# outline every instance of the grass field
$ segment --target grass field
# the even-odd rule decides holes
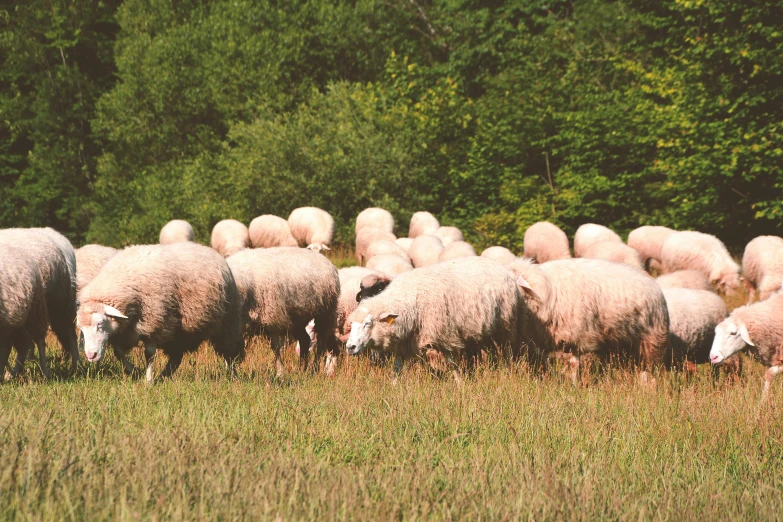
[[[187,358],[173,379],[153,386],[122,376],[120,365],[110,356],[76,379],[45,383],[36,364],[29,362],[24,375],[0,387],[0,520],[218,520],[241,519],[313,520],[320,519],[553,520],[726,520],[749,519],[778,520],[783,516],[783,378],[774,385],[770,403],[758,411],[763,367],[746,359],[745,377],[737,383],[713,382],[706,367],[690,380],[679,374],[658,375],[656,388],[642,387],[635,376],[617,370],[595,377],[585,386],[575,387],[558,376],[536,377],[522,365],[494,370],[482,367],[461,385],[431,376],[420,364],[407,367],[396,386],[392,385],[391,368],[373,368],[365,358],[343,359],[336,378],[299,373],[292,348],[286,351],[287,377],[275,379],[269,346],[255,340],[236,379],[229,379],[208,346]],[[55,371],[63,372],[65,367],[54,344],[49,353]]]

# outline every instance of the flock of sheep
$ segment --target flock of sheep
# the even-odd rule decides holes
[[[76,371],[80,361],[79,344],[88,362],[98,362],[109,345],[129,375],[138,372],[127,356],[134,347],[143,343],[148,382],[154,382],[154,359],[159,348],[168,358],[160,377],[175,373],[185,353],[194,351],[207,339],[232,371],[245,355],[245,339],[259,334],[268,338],[275,355],[278,376],[284,372],[280,354],[289,338],[296,341],[301,366],[307,369],[311,347],[328,376],[335,372],[341,345],[350,356],[367,351],[375,362],[393,358],[396,376],[406,359],[420,358],[440,370],[452,370],[457,378],[460,359],[471,367],[482,354],[506,360],[523,357],[546,367],[553,358],[565,362],[573,380],[583,360],[626,361],[641,366],[643,379],[652,368],[692,369],[694,364],[710,363],[741,371],[737,352],[749,347],[766,366],[764,393],[783,366],[783,238],[760,236],[746,246],[741,271],[719,239],[707,234],[646,225],[631,232],[626,245],[617,234],[602,225],[584,224],[575,233],[572,258],[567,235],[548,221],[533,224],[524,235],[524,258],[496,245],[478,255],[456,227],[442,227],[432,213],[415,212],[406,238],[396,238],[393,215],[380,208],[365,209],[356,219],[356,254],[360,265],[339,270],[320,252],[329,249],[335,223],[326,211],[308,206],[294,210],[288,219],[267,215],[254,219],[248,227],[236,220],[223,220],[213,227],[210,248],[195,243],[192,226],[181,220],[170,221],[160,232],[160,244],[133,246],[120,250],[93,244],[74,250],[67,239],[50,228],[0,230],[0,365],[5,369],[12,347],[18,354],[11,376],[19,372],[34,344],[38,349],[42,372],[49,378],[44,339],[50,326]],[[750,291],[750,302],[729,314],[718,293],[733,295],[743,280]],[[655,280],[646,270],[662,274]]]

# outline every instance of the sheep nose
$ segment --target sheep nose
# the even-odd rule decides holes
[[[712,354],[710,357],[710,360],[712,364],[716,364],[716,363],[720,362],[720,355],[716,354]]]

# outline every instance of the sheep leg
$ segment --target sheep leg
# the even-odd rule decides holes
[[[270,339],[271,347],[275,357],[276,377],[281,378],[285,373],[285,368],[280,354],[282,348],[285,344],[285,337],[280,335],[273,335]],[[306,349],[301,338],[300,339],[300,354],[309,351],[309,336],[305,334],[304,336],[307,340],[307,344]]]
[[[129,376],[132,376],[136,374],[137,369],[129,360],[126,353],[116,347],[112,347],[116,358],[123,364],[124,373]]]
[[[154,383],[155,377],[154,373],[154,369],[155,357],[157,353],[157,348],[154,344],[150,343],[145,343],[146,378],[147,383],[150,384]]]
[[[762,404],[768,400],[769,396],[770,387],[772,382],[779,373],[783,372],[783,365],[779,365],[777,366],[773,366],[767,369],[765,373],[764,380],[764,386],[761,400]]]
[[[394,374],[392,384],[396,386],[398,378],[402,371],[403,367],[403,359],[399,355],[395,355],[393,368]]]
[[[14,368],[9,372],[6,378],[10,378],[14,377],[22,372],[24,364],[31,351],[33,348],[33,343],[25,331],[20,330],[13,337],[11,343],[15,348],[16,346],[17,356]]]
[[[460,370],[456,362],[453,357],[454,356],[450,354],[446,356],[447,363],[451,368],[451,372],[455,382],[458,386],[462,386],[462,378]]]
[[[48,361],[46,354],[46,347],[45,338],[40,338],[35,341],[38,349],[39,362],[42,372],[47,379],[51,379],[51,373],[49,368]]]
[[[569,376],[573,386],[577,386],[578,382],[579,373],[580,367],[580,358],[576,355],[572,354],[568,360]]]
[[[175,371],[179,368],[182,362],[184,354],[182,351],[177,351],[168,355],[168,360],[160,376],[162,378],[168,378],[172,376]]]
[[[70,320],[66,320],[61,318],[52,322],[52,329],[61,345],[64,353],[70,356],[71,362],[71,374],[75,374],[79,370],[80,361],[78,343],[76,333],[73,327],[75,316],[74,312],[74,317]]]
[[[6,339],[0,339],[0,371],[2,371],[6,368],[10,354],[11,348],[11,342]]]

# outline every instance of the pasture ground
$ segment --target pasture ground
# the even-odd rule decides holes
[[[745,357],[745,376],[738,382],[712,381],[708,367],[689,379],[680,374],[658,374],[654,388],[640,386],[635,375],[618,370],[592,377],[586,386],[575,387],[556,374],[537,378],[524,365],[497,369],[481,367],[459,387],[449,379],[433,377],[422,365],[408,366],[396,386],[391,383],[391,368],[373,368],[365,357],[343,359],[335,379],[298,372],[292,347],[286,351],[287,377],[275,379],[269,345],[254,339],[237,378],[229,379],[208,345],[187,358],[173,379],[153,386],[125,377],[112,355],[74,379],[45,383],[36,364],[29,362],[23,375],[0,388],[0,520],[219,520],[240,519],[313,520],[330,519],[371,520],[407,519],[468,520],[534,519],[539,520],[694,520],[781,519],[783,510],[783,378],[775,383],[769,404],[758,410],[764,368]],[[50,345],[50,359],[55,372],[65,372],[58,347]]]

